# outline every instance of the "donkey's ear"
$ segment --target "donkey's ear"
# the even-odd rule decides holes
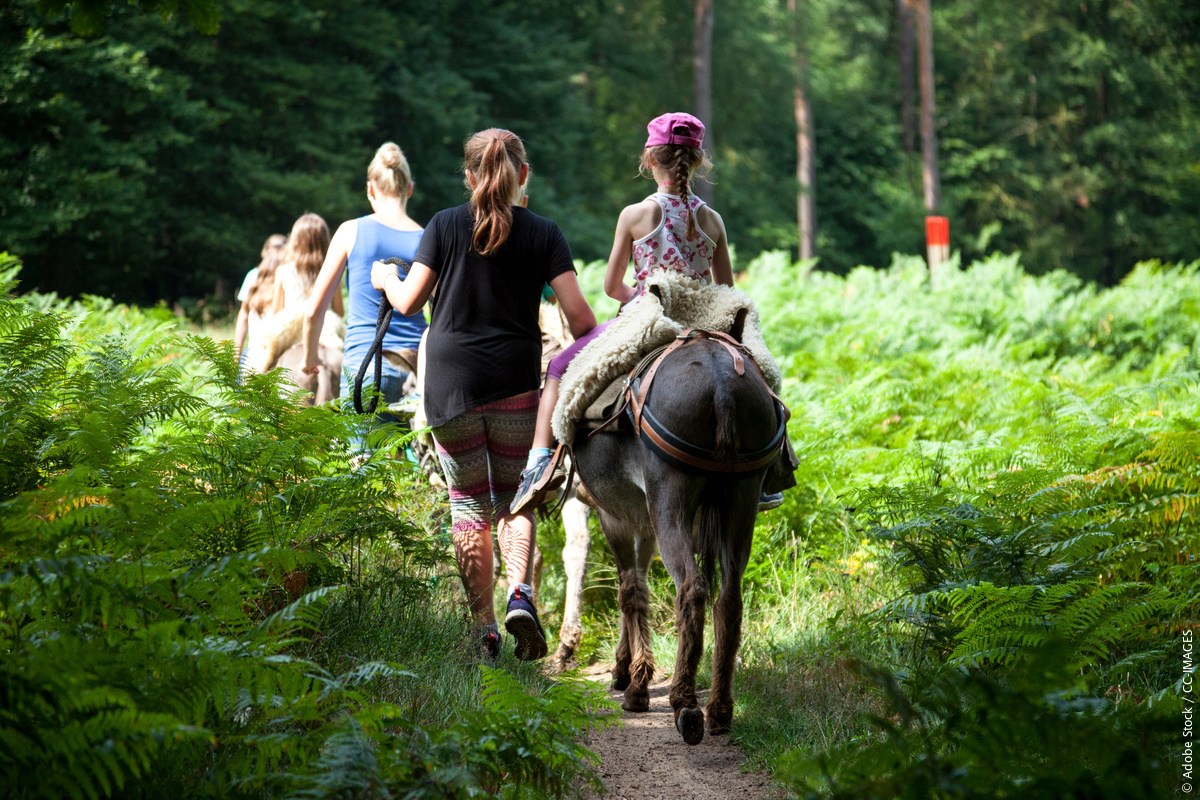
[[[737,310],[733,323],[728,334],[740,343],[743,341],[744,328],[746,319],[748,315],[748,308],[742,307]]]

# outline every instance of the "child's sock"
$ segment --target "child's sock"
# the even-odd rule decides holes
[[[550,448],[541,447],[543,448],[531,448],[525,469],[531,469],[543,456],[548,458],[551,454]]]
[[[518,589],[522,592],[522,596],[531,603],[533,602],[533,596],[532,587],[527,584],[519,583],[511,587],[508,592],[507,601],[511,603]]]

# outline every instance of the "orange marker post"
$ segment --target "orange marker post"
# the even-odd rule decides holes
[[[936,266],[948,260],[949,254],[949,230],[948,217],[930,216],[925,219],[927,243],[927,260],[931,273]]]

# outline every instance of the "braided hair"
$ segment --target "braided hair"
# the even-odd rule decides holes
[[[682,199],[687,220],[686,236],[689,240],[697,235],[695,216],[689,205],[690,186],[689,182],[693,172],[699,171],[701,177],[706,176],[713,166],[706,153],[701,149],[679,144],[664,144],[646,148],[643,152],[640,163],[639,172],[652,172],[654,166],[658,166],[670,176],[673,187]]]

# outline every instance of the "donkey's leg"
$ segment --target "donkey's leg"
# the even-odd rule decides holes
[[[628,631],[628,621],[622,611],[619,618],[619,636],[614,658],[614,664],[611,674],[613,680],[609,688],[616,691],[625,691],[630,683],[630,669],[632,660],[630,642],[630,637]]]
[[[743,481],[749,488],[736,484],[737,490],[730,492],[731,500],[726,529],[728,533],[722,543],[725,550],[721,555],[723,567],[722,584],[714,608],[714,645],[711,688],[705,710],[709,732],[716,734],[727,733],[733,719],[733,696],[732,685],[737,653],[740,643],[743,610],[741,582],[749,558],[758,503],[758,483],[754,481]]]
[[[611,689],[618,691],[626,690],[630,682],[630,669],[632,661],[631,640],[629,620],[619,604],[619,637],[615,652]],[[623,563],[632,563],[633,555],[632,542],[628,541],[624,535],[624,531],[620,523],[602,511],[599,511],[601,526],[613,554],[618,570],[618,596],[620,596],[620,581],[624,578]]]
[[[619,602],[619,637],[615,652],[611,689],[618,691],[625,691],[629,685],[632,660],[632,641],[634,637],[630,632],[630,621]],[[618,571],[618,597],[620,597],[620,583],[625,577],[624,565],[634,561],[633,543],[624,535],[625,531],[621,523],[602,511],[598,511],[602,530],[614,556]]]
[[[697,566],[691,530],[695,504],[681,504],[680,499],[687,496],[686,477],[662,475],[663,484],[648,492],[651,515],[663,561],[676,586],[675,610],[678,641],[677,657],[669,697],[675,716],[676,726],[688,744],[698,744],[704,736],[704,720],[695,688],[697,667],[702,654],[707,588]],[[664,484],[673,479],[681,484],[670,488]]]
[[[649,565],[655,553],[655,541],[650,530],[639,530],[636,534],[636,562],[630,581],[621,583],[631,587],[627,605],[630,631],[632,656],[630,684],[626,691],[623,706],[626,710],[645,711],[649,710],[649,685],[653,678],[655,667],[649,620],[649,604],[650,596],[648,582]]]
[[[565,603],[563,621],[560,630],[560,644],[555,655],[555,662],[558,669],[563,670],[572,665],[582,638],[582,626],[581,622],[583,585],[590,545],[590,534],[588,528],[589,509],[577,496],[572,487],[562,510],[562,515],[566,539],[562,552],[563,565],[566,576]]]
[[[601,524],[613,553],[618,572],[618,604],[621,615],[621,634],[617,649],[613,688],[626,691],[622,707],[630,711],[644,711],[649,709],[648,680],[653,671],[653,662],[649,647],[648,602],[649,596],[644,573],[640,567],[639,547],[652,548],[652,540],[633,526],[600,511]]]

